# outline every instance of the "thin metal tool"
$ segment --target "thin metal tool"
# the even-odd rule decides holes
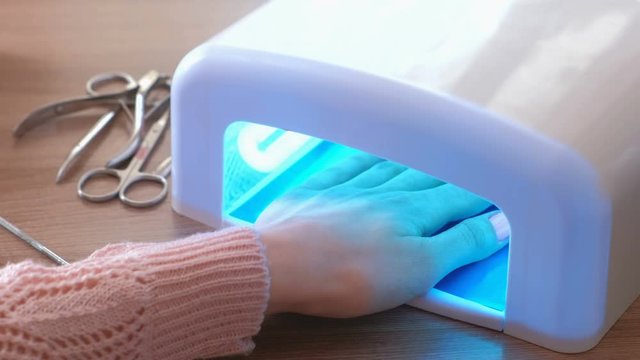
[[[154,173],[162,177],[167,178],[169,175],[171,171],[171,164],[172,166],[171,160],[172,160],[171,156],[170,156],[166,158],[155,168]]]
[[[121,109],[117,109],[104,114],[79,142],[74,146],[65,160],[59,169],[56,179],[56,183],[59,183],[63,179],[71,165],[76,161],[91,141],[93,141],[104,128],[109,125],[112,119],[118,114]],[[168,96],[163,99],[158,101],[149,112],[144,115],[144,122],[152,121],[156,119],[169,108],[170,101],[170,97]],[[124,161],[128,160],[128,158],[119,159],[114,158],[105,165],[107,167],[117,167]],[[129,109],[125,107],[126,111],[125,112],[129,113]],[[168,175],[163,175],[161,176],[165,177]]]
[[[130,141],[126,149],[111,159],[106,163],[105,167],[110,168],[121,168],[126,162],[130,160],[135,153],[139,149],[141,140],[133,140],[135,141]],[[150,110],[143,115],[143,125],[154,121],[160,118],[164,113],[168,111],[170,104],[170,96],[168,95],[154,103]],[[135,136],[135,129],[133,134]],[[168,85],[166,82],[164,85]]]
[[[120,110],[114,110],[108,112],[101,116],[98,120],[81,140],[74,146],[60,167],[56,176],[56,183],[60,183],[63,179],[73,163],[77,160],[89,144],[106,126],[108,126],[118,113]]]
[[[143,139],[145,123],[147,119],[145,114],[146,110],[146,102],[149,95],[153,90],[159,87],[171,88],[171,81],[169,76],[163,75],[152,69],[142,77],[138,82],[138,91],[135,96],[134,121],[133,131],[131,136],[125,149],[118,154],[113,158],[107,162],[106,167],[111,168],[115,168],[120,167],[134,155],[140,146]]]
[[[151,70],[137,81],[127,73],[119,72],[111,72],[99,74],[89,79],[86,85],[87,96],[79,98],[65,100],[46,105],[34,111],[18,124],[13,131],[13,135],[18,138],[30,130],[43,124],[53,118],[96,107],[103,107],[109,109],[70,152],[58,172],[56,182],[61,181],[71,165],[80,155],[86,147],[117,115],[118,111],[124,111],[130,119],[132,124],[131,133],[126,149],[107,162],[107,167],[121,167],[134,155],[140,145],[147,121],[153,122],[169,105],[169,96],[148,105],[147,101],[153,96],[148,96],[158,88],[170,89],[171,81],[170,77]],[[114,91],[107,88],[107,92],[99,92],[100,88],[114,83],[123,83],[124,87]],[[130,105],[135,105],[135,116],[129,109]],[[151,107],[147,114],[147,107]]]
[[[38,241],[34,239],[17,227],[4,218],[0,216],[0,225],[38,251],[59,265],[66,265],[70,263]]]
[[[168,186],[166,178],[162,175],[167,174],[170,169],[170,160],[164,160],[154,172],[146,172],[142,170],[161,137],[169,121],[169,112],[167,111],[150,129],[143,140],[141,145],[126,169],[120,170],[107,167],[99,168],[91,170],[84,174],[79,181],[77,189],[79,197],[92,202],[104,202],[118,197],[124,204],[134,207],[150,207],[158,204],[166,197],[168,190]],[[127,192],[134,184],[155,183],[161,186],[160,192],[156,196],[142,200],[136,200],[127,196]],[[119,181],[117,186],[107,193],[97,194],[85,191],[85,185],[97,178],[105,176],[112,177]]]
[[[15,127],[13,131],[13,135],[18,138],[32,129],[41,125],[54,118],[80,111],[97,107],[104,107],[112,109],[121,106],[122,101],[128,102],[134,99],[138,89],[137,85],[134,81],[135,85],[127,86],[124,90],[112,93],[103,94],[98,96],[87,96],[79,98],[64,100],[44,106],[32,112]]]
[[[102,115],[86,134],[71,150],[59,169],[56,178],[56,183],[61,182],[72,164],[77,160],[87,147],[98,135],[102,130],[108,126],[122,109],[133,123],[134,117],[129,110],[127,104],[122,99],[118,99],[120,106]],[[118,82],[124,83],[125,89],[138,87],[138,83],[129,74],[122,72],[110,72],[96,75],[88,80],[86,84],[86,91],[89,96],[101,96],[99,88],[103,86]]]
[[[98,89],[105,84],[109,84],[120,81],[125,84],[125,88],[138,87],[139,83],[134,80],[132,76],[124,72],[109,72],[105,73],[101,73],[94,76],[87,81],[85,88],[87,94],[91,96],[97,96],[102,95]],[[133,115],[128,108],[127,101],[121,98],[118,101],[120,105],[119,109],[123,110],[132,122],[135,120]]]

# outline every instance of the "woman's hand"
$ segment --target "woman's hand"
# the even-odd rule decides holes
[[[396,307],[426,292],[448,273],[459,267],[485,258],[504,246],[509,236],[509,224],[501,212],[482,213],[492,205],[478,196],[414,170],[370,156],[360,155],[348,159],[334,168],[319,174],[274,202],[259,217],[256,226],[266,247],[271,277],[271,295],[268,312],[294,312],[311,315],[335,317],[348,317],[368,314]],[[451,228],[446,227],[454,222],[460,222]]]

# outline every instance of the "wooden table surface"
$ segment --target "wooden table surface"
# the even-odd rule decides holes
[[[139,76],[150,69],[171,73],[180,59],[186,52],[261,4],[261,0],[211,1],[116,1],[90,2],[78,1],[22,1],[4,2],[0,8],[0,161],[0,214],[71,261],[81,259],[106,243],[122,241],[165,241],[198,231],[208,230],[206,226],[173,213],[168,200],[156,208],[140,210],[126,207],[115,201],[99,205],[80,201],[75,194],[76,181],[83,171],[101,165],[126,143],[127,133],[123,121],[119,120],[75,166],[65,181],[57,185],[54,181],[57,169],[72,146],[97,118],[97,112],[48,122],[16,141],[10,131],[30,111],[46,103],[83,94],[85,80],[99,72],[121,70]],[[251,359],[416,359],[439,358],[492,359],[504,358],[531,359],[559,359],[567,357],[585,359],[640,359],[640,300],[637,300],[594,350],[575,356],[559,354],[502,334],[406,307],[371,316],[347,320],[322,319],[291,315],[272,316],[266,320]],[[0,230],[0,264],[31,258],[46,262],[44,258],[8,233]],[[152,166],[169,154],[169,137],[152,158]]]

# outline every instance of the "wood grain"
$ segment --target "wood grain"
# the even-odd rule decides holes
[[[173,213],[168,200],[157,208],[143,210],[128,208],[116,201],[99,205],[80,201],[75,194],[76,181],[82,172],[101,165],[125,144],[127,135],[122,118],[106,133],[59,186],[54,183],[56,171],[69,150],[99,116],[99,111],[53,121],[30,132],[18,141],[11,136],[11,129],[30,111],[45,103],[83,94],[85,80],[97,72],[120,70],[139,76],[151,68],[171,74],[179,60],[186,52],[261,4],[262,0],[222,1],[129,1],[87,2],[78,0],[51,2],[35,1],[3,2],[0,13],[0,215],[8,219],[70,260],[80,259],[107,243],[122,241],[165,241],[209,228]],[[507,359],[640,359],[640,301],[636,301],[594,350],[575,356],[559,354],[502,334],[406,307],[371,316],[346,320],[322,319],[291,315],[280,315],[267,318],[256,341],[257,347],[250,359],[421,359],[428,358]],[[31,258],[46,262],[37,253],[5,232],[0,230],[0,264]],[[152,167],[169,153],[168,137],[152,160]]]

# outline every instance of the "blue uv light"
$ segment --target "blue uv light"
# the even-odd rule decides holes
[[[223,209],[225,216],[241,223],[254,223],[260,214],[269,204],[289,190],[298,186],[311,176],[325,170],[338,161],[362,152],[348,147],[300,134],[288,135],[289,132],[247,122],[235,122],[226,129],[224,141],[224,178]],[[508,246],[488,258],[460,268],[451,273],[439,282],[435,288],[500,311],[504,311],[506,298],[506,287],[508,263]],[[265,154],[269,155],[268,166],[256,163],[266,158]]]

